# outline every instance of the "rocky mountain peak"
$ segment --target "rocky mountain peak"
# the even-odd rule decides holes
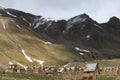
[[[92,19],[85,13],[80,15],[79,15],[72,18],[68,20],[66,30],[70,29],[73,25],[78,24],[85,23],[91,20],[92,22]]]
[[[91,18],[85,13],[81,14],[79,16],[83,18]]]
[[[115,16],[114,16],[110,18],[109,23],[120,23],[120,19]]]

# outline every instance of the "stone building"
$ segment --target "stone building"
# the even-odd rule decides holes
[[[96,63],[92,63],[94,64],[87,64],[85,68],[84,67],[84,72],[81,76],[82,80],[87,80],[85,79],[90,80],[98,80],[99,72],[98,64]]]
[[[7,70],[5,71],[8,72],[17,72],[18,69],[16,64],[10,63],[9,62],[9,66]]]

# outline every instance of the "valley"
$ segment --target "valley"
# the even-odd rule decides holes
[[[104,68],[107,69],[106,67],[110,68],[110,70],[112,66],[112,69],[117,67],[117,75],[112,74],[115,78],[114,79],[119,77],[119,73],[120,61],[120,35],[119,37],[120,31],[120,19],[114,16],[110,18],[108,22],[104,23],[99,23],[94,20],[85,13],[78,15],[67,20],[56,20],[35,15],[21,11],[13,9],[7,8],[1,8],[0,11],[0,71],[2,71],[0,74],[3,75],[5,74],[5,78],[9,77],[13,79],[17,77],[13,76],[13,75],[24,76],[22,75],[30,76],[27,71],[27,68],[29,71],[29,67],[33,67],[35,66],[40,67],[40,70],[43,70],[44,67],[57,67],[58,74],[59,72],[59,68],[75,67],[77,66],[82,67],[88,64],[92,64],[95,63]],[[63,68],[63,73],[59,75],[61,76],[57,76],[57,78],[62,77],[62,79],[65,78],[70,77],[74,78],[76,75],[76,77],[80,77],[76,72],[78,71],[79,74],[79,70],[78,70],[74,73],[74,70],[70,72],[68,71],[70,70],[64,72]],[[20,68],[20,70],[25,70],[25,74],[23,73],[17,74],[15,70],[15,74],[13,73],[9,73],[9,69],[14,71],[14,69],[8,68],[9,66],[14,64],[20,67],[18,69],[17,67],[18,73]],[[54,80],[54,76],[45,76],[48,77],[43,79],[45,80],[50,77],[50,80]],[[49,74],[43,71],[43,73],[41,72],[42,76],[40,77]],[[106,74],[105,76],[100,74],[99,79],[102,75],[102,78],[106,77]],[[33,77],[40,75],[38,74],[33,74]],[[4,80],[3,76],[2,75],[0,79]],[[83,74],[84,72],[86,77],[86,73],[83,69]],[[33,80],[33,78],[31,79],[24,79],[27,80]],[[19,80],[21,80],[26,77],[23,77]],[[73,77],[71,74],[75,73]],[[55,80],[56,80],[56,76],[55,75]],[[34,72],[29,72],[31,73],[35,72],[33,71]],[[8,70],[8,72],[5,71]],[[4,79],[7,80],[9,79]]]

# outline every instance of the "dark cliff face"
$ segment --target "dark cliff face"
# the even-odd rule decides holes
[[[62,34],[66,27],[66,20],[61,20],[57,21],[48,21],[43,24],[41,24],[36,28],[32,30],[34,30],[39,33],[41,34],[41,33],[46,35],[56,40],[62,36]]]
[[[56,22],[53,22],[52,24],[45,33],[49,36],[57,40],[59,38],[63,35],[62,34],[66,27],[66,21],[64,20],[60,20]]]
[[[102,24],[103,28],[108,32],[118,37],[120,37],[120,19],[116,17],[111,17],[109,21],[106,23]]]
[[[0,15],[16,19],[16,21],[18,21],[28,26],[29,27],[38,34],[50,38],[46,38],[47,40],[51,40],[54,43],[58,42],[73,47],[77,46],[80,47],[93,50],[94,55],[99,56],[97,57],[101,58],[100,53],[102,56],[102,58],[114,58],[119,56],[120,54],[120,34],[120,19],[116,17],[112,17],[107,23],[100,24],[95,21],[86,14],[82,14],[69,19],[70,20],[62,20],[56,21],[52,19],[47,19],[41,16],[37,16],[27,13],[20,11],[19,11],[12,9],[0,9]]]
[[[91,38],[92,34],[94,34],[98,33],[102,31],[102,27],[96,22],[91,19],[88,15],[84,14],[77,16],[68,20],[67,27],[65,34],[67,35],[67,37],[72,39],[71,35],[72,36],[74,37],[72,38],[79,41],[80,40],[89,40],[93,38]]]

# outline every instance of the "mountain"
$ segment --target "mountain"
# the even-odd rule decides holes
[[[0,35],[1,33],[0,42],[1,46],[0,47],[1,52],[0,56],[2,57],[1,60],[1,64],[7,65],[8,62],[18,62],[22,64],[34,64],[38,63],[40,64],[44,62],[45,65],[56,65],[65,64],[71,62],[75,62],[88,61],[96,59],[105,59],[120,58],[120,35],[119,37],[120,29],[120,19],[116,17],[111,17],[109,21],[106,23],[101,23],[101,24],[97,22],[91,18],[86,14],[85,13],[71,18],[68,20],[60,20],[56,21],[56,20],[50,18],[46,18],[28,13],[8,8],[1,8],[0,11]]]
[[[46,23],[37,27],[36,29],[32,29],[34,30],[39,34],[45,34],[42,36],[47,36],[47,40],[49,40],[48,37],[54,40],[51,40],[56,43],[64,44],[70,46],[74,48],[77,47],[84,49],[90,50],[93,54],[91,55],[94,55],[94,58],[99,59],[105,58],[109,59],[114,58],[119,58],[120,54],[119,55],[120,49],[119,51],[120,45],[119,47],[120,41],[120,36],[119,38],[120,29],[119,24],[120,26],[120,22],[119,18],[115,17],[110,18],[110,20],[106,23],[101,23],[101,24],[95,21],[86,14],[85,13],[80,15],[79,15],[69,19],[70,20],[66,20],[52,21],[52,22],[51,26],[46,25],[44,25],[48,23]],[[46,29],[47,27],[47,30],[44,30]],[[41,27],[44,27],[44,29],[43,28]]]
[[[18,11],[17,13],[13,11],[10,14],[9,10],[11,11],[10,9],[6,10],[7,9],[2,9],[0,13],[1,14],[0,19],[0,64],[5,65],[3,66],[8,66],[8,64],[16,63],[22,67],[26,67],[27,65],[31,65],[35,64],[38,65],[42,65],[43,62],[43,65],[63,65],[69,62],[74,61],[79,61],[83,59],[79,57],[75,49],[72,49],[71,47],[60,44],[55,44],[46,40],[41,36],[35,33],[29,26],[29,25],[26,20],[31,18],[30,22],[31,20],[32,22],[32,18],[36,18],[37,17],[30,14],[21,12]],[[22,17],[22,14],[26,17],[27,18]],[[30,17],[28,16],[25,15],[30,15]],[[12,14],[15,13],[17,14]],[[17,15],[20,14],[21,14],[21,15]],[[29,20],[28,22],[30,23]]]

